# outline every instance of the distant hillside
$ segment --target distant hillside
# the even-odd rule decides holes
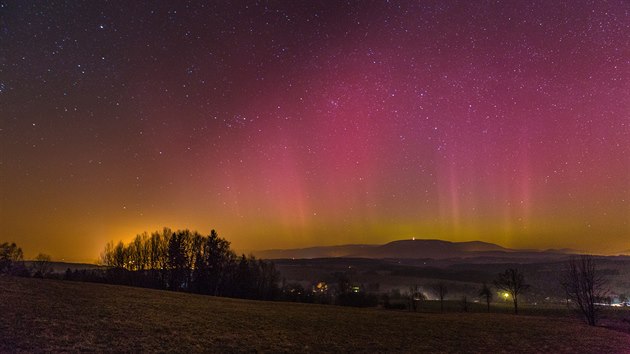
[[[51,267],[53,273],[62,273],[69,269],[73,271],[78,269],[79,271],[84,270],[97,269],[103,267],[98,265],[85,263],[80,263],[58,262],[50,262]],[[25,261],[24,263],[27,267],[31,267],[34,261]]]
[[[416,259],[428,258],[436,259],[487,257],[510,258],[548,258],[561,255],[565,255],[572,252],[566,249],[560,250],[549,250],[545,251],[510,249],[491,243],[479,241],[454,242],[432,239],[412,239],[395,241],[382,245],[352,245],[328,246],[280,250],[270,250],[254,252],[256,256],[267,259],[314,258],[348,257],[365,258],[374,258],[378,259],[387,258]]]
[[[426,240],[406,240],[394,241],[387,244],[352,254],[353,257],[380,258],[428,258],[439,259],[464,257],[476,252],[490,252],[497,251],[504,252],[511,251],[495,244],[478,241],[464,242],[453,242],[438,240]]]
[[[374,245],[358,244],[354,245],[327,246],[322,246],[305,248],[291,249],[276,249],[259,251],[253,252],[257,257],[267,259],[313,258],[346,257],[350,255],[360,253],[369,249],[380,247],[379,245]]]

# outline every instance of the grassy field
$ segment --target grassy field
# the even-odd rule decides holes
[[[474,313],[414,313],[317,305],[247,301],[117,286],[49,280],[0,277],[0,352],[84,351],[219,352],[356,352],[409,352],[560,353],[630,353],[630,334],[599,327],[593,328],[567,317],[559,317]]]

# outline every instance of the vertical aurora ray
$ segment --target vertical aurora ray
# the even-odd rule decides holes
[[[104,242],[167,226],[203,231],[215,228],[241,250],[348,243],[378,243],[415,236],[459,241],[477,239],[512,247],[543,248],[569,247],[602,252],[630,249],[630,61],[630,3],[622,0],[592,3],[587,1],[500,3],[385,2],[241,4],[216,2],[203,7],[142,2],[127,4],[66,2],[63,7],[31,6],[24,1],[2,7],[0,62],[0,226],[29,252],[46,252],[59,259],[94,260]]]

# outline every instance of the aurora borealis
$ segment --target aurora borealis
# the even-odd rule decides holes
[[[44,251],[57,259],[93,261],[108,240],[129,240],[138,233],[169,227],[194,229],[206,233],[213,227],[237,249],[245,250],[353,243],[379,243],[411,237],[494,242],[507,247],[540,248],[572,248],[596,252],[630,250],[630,1],[573,1],[320,1],[228,2],[30,1],[0,1],[0,240],[18,242],[28,257]]]

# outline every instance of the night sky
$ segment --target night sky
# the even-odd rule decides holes
[[[630,247],[630,1],[330,1],[216,2],[206,4],[178,1],[0,1],[0,241],[16,241],[28,258],[44,251],[56,259],[93,262],[108,240],[130,240],[135,234],[168,226],[209,232],[213,227],[239,251],[352,243],[382,243],[400,238],[437,238],[454,241],[482,240],[510,247],[545,248],[567,247],[596,252],[621,251]]]

